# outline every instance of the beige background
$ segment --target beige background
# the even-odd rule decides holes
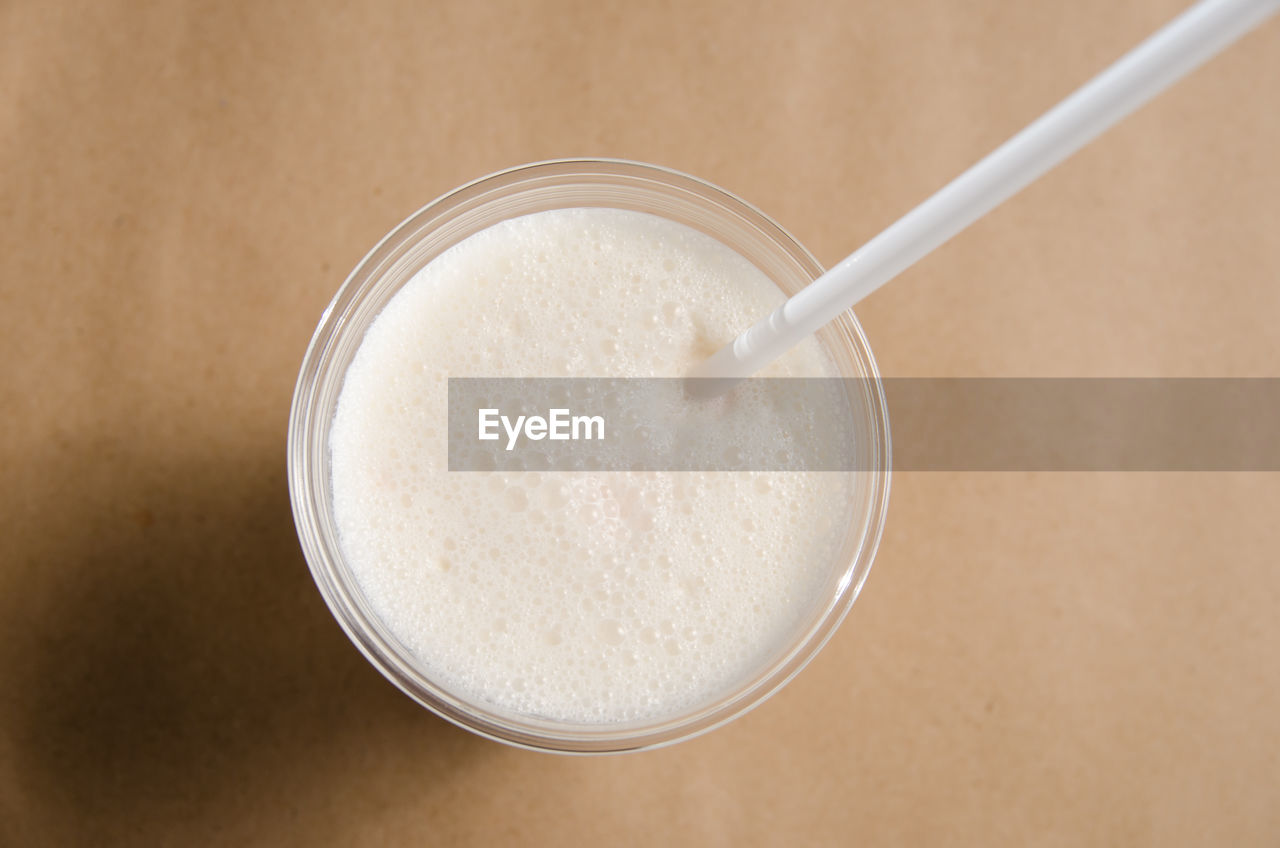
[[[1180,2],[742,2],[190,2],[6,0],[0,13],[0,845],[651,844],[730,845],[1275,845],[1280,843],[1280,474],[906,474],[896,477],[885,540],[863,596],[829,648],[782,694],[737,723],[671,750],[585,761],[511,750],[454,729],[409,702],[362,660],[323,607],[295,542],[285,485],[284,430],[295,374],[316,319],[350,268],[396,222],[444,190],[496,169],[552,156],[607,155],[656,162],[704,177],[756,202],[830,265],[1174,14]],[[887,375],[1280,376],[1280,23],[1271,23],[876,295],[858,312]]]

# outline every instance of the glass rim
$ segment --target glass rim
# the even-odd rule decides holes
[[[661,747],[705,733],[743,715],[781,689],[820,651],[846,616],[866,579],[883,531],[890,485],[891,448],[888,413],[879,372],[861,327],[849,310],[829,327],[864,377],[864,401],[874,455],[882,461],[863,476],[871,481],[865,510],[851,519],[863,528],[847,565],[841,564],[836,588],[792,644],[746,682],[710,704],[673,716],[625,723],[571,724],[506,713],[465,699],[437,685],[367,607],[355,582],[344,575],[344,561],[326,496],[329,487],[327,425],[346,369],[334,367],[340,345],[357,347],[372,317],[367,312],[374,287],[411,263],[413,250],[433,234],[466,220],[478,220],[520,192],[553,191],[565,185],[652,195],[655,207],[661,197],[698,204],[698,211],[721,216],[720,224],[736,226],[811,281],[822,274],[822,266],[793,236],[753,205],[708,182],[668,168],[620,159],[552,159],[513,167],[476,179],[436,198],[400,222],[361,259],[324,310],[304,356],[292,402],[288,428],[288,478],[295,525],[310,571],[327,605],[351,641],[380,672],[412,699],[454,724],[495,741],[529,749],[569,754],[619,753]],[[562,206],[609,206],[608,202],[566,202]],[[643,210],[676,220],[661,208]]]

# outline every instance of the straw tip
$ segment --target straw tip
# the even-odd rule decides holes
[[[718,396],[727,392],[746,375],[742,371],[742,364],[739,360],[734,349],[734,343],[724,346],[711,356],[699,362],[686,374],[685,381],[686,395],[692,398],[706,398]]]
[[[709,357],[699,362],[689,370],[687,377],[694,379],[712,379],[735,378],[742,376],[741,369],[742,364],[735,349],[735,343],[731,343],[722,347]]]

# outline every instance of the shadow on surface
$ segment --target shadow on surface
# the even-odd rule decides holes
[[[65,450],[40,470],[50,497],[33,512],[42,526],[26,528],[27,549],[12,552],[26,566],[18,586],[28,597],[8,597],[0,631],[13,667],[0,670],[12,692],[7,721],[27,810],[40,812],[42,835],[55,831],[74,844],[196,834],[232,836],[248,820],[286,804],[292,816],[340,795],[379,766],[407,768],[422,791],[495,746],[451,726],[410,701],[380,676],[345,638],[315,589],[295,538],[280,450],[249,458],[176,463],[141,455],[114,458],[87,475],[86,486],[70,495],[80,470],[95,462],[89,451]]]

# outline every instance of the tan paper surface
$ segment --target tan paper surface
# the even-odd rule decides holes
[[[0,845],[1275,845],[1280,836],[1280,477],[1274,474],[907,474],[896,476],[884,543],[863,595],[830,646],[786,691],[737,723],[669,750],[589,761],[517,751],[459,732],[408,701],[361,659],[324,608],[296,544],[287,498],[283,434],[297,368],[318,316],[350,268],[396,222],[446,189],[499,168],[556,156],[603,155],[651,161],[702,176],[758,204],[831,264],[1172,16],[1180,3],[854,2],[176,2],[8,0],[0,17]],[[1273,21],[858,308],[884,373],[896,376],[1280,376],[1280,24]]]

